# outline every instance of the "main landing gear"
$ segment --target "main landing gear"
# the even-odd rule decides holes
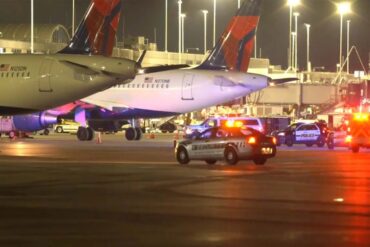
[[[94,139],[95,133],[93,129],[89,127],[79,127],[77,133],[77,137],[79,141],[92,141]]]
[[[125,136],[128,141],[135,141],[133,140],[137,141],[141,139],[143,135],[141,128],[135,127],[136,128],[131,127],[129,128],[125,131]]]

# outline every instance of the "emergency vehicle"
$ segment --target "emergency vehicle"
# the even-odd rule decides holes
[[[350,145],[351,148],[354,153],[358,153],[361,147],[366,148],[370,148],[370,118],[369,113],[355,113],[349,123],[347,141]]]
[[[184,138],[189,139],[190,139],[207,129],[214,127],[228,127],[226,128],[235,127],[239,127],[239,128],[243,126],[252,128],[260,132],[264,132],[263,126],[261,121],[259,118],[249,117],[211,117],[207,119],[202,123],[198,125],[190,125],[185,127],[184,132],[185,133]]]
[[[209,164],[214,164],[220,160],[224,160],[230,165],[235,165],[240,160],[252,160],[257,165],[263,165],[270,158],[274,157],[276,153],[276,139],[273,137],[264,135],[264,134],[252,128],[243,126],[239,128],[233,127],[216,127],[210,128],[199,134],[191,140],[187,140],[177,143],[175,149],[175,157],[180,164],[187,164],[192,160],[202,160]]]
[[[318,147],[322,147],[325,145],[328,132],[327,128],[325,123],[317,122],[313,123],[295,123],[287,127],[285,130],[275,131],[271,134],[277,138],[277,145],[285,144],[289,147],[291,147],[295,144],[304,144],[309,147],[313,146],[315,143]]]

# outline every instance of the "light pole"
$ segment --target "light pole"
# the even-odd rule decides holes
[[[351,9],[351,6],[349,2],[342,2],[337,5],[338,12],[340,15],[340,44],[339,59],[340,71],[342,68],[342,60],[343,42],[343,19],[344,15],[350,13]]]
[[[293,8],[298,5],[300,4],[300,0],[288,0],[288,4],[290,9],[290,14],[289,31],[289,50],[288,67],[290,68],[294,67],[293,66],[292,60],[293,62],[292,56],[293,52],[292,47],[292,24]]]
[[[204,19],[204,54],[208,53],[207,52],[207,20],[208,10],[203,10],[202,13],[203,11]]]
[[[186,17],[186,14],[182,13],[184,14],[181,14],[181,20],[182,28],[181,26],[182,32],[181,36],[182,38],[182,52],[183,54],[185,50],[184,49],[184,21]]]
[[[257,42],[257,33],[258,29],[256,27],[256,31],[254,39],[254,58],[257,58],[257,47],[258,49]]]
[[[350,40],[350,20],[347,20],[347,53],[346,51],[347,55],[347,74],[349,74],[349,70],[350,62],[349,64],[350,59],[349,58]]]
[[[34,0],[31,0],[31,54],[34,53]]]
[[[238,9],[240,9],[240,0],[238,0]]]
[[[292,32],[292,49],[295,50],[295,46],[296,42],[295,43],[296,39],[296,32]]]
[[[217,3],[217,0],[213,0],[214,9],[213,20],[213,47],[215,47],[216,33],[216,15],[217,5],[216,7]]]
[[[181,47],[182,49],[181,44],[181,26],[182,28],[181,22],[182,6],[182,1],[180,0],[178,2],[178,46],[179,60],[181,63]]]
[[[294,59],[294,67],[297,72],[298,70],[298,18],[300,14],[298,12],[294,12],[295,22],[295,34],[296,32],[295,42]]]
[[[165,52],[168,52],[168,0],[165,0]]]
[[[75,32],[75,0],[72,0],[72,34],[71,36],[72,38]]]
[[[309,24],[305,24],[307,32],[307,72],[310,72],[310,29],[311,25]]]

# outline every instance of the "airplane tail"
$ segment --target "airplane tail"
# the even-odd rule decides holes
[[[246,72],[248,69],[250,59],[254,45],[254,39],[259,20],[262,0],[245,0],[241,7],[232,19],[216,45],[208,57],[197,69],[208,69],[212,70],[223,69]]]
[[[61,50],[59,53],[66,54],[89,54],[111,56],[112,53],[121,12],[122,5],[121,0],[91,0],[91,3],[82,21],[79,25],[76,32],[73,37],[68,46]]]

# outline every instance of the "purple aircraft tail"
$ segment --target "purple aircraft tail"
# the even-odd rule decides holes
[[[90,5],[82,21],[68,46],[59,52],[65,54],[89,54],[111,56],[112,53],[121,12],[122,5],[121,0],[92,0]]]
[[[254,39],[259,20],[262,0],[245,0],[235,16],[233,17],[217,44],[212,51],[207,59],[197,69],[209,69],[213,70],[222,69],[226,69],[234,71],[240,71],[245,72],[248,70],[250,59],[254,45]]]

